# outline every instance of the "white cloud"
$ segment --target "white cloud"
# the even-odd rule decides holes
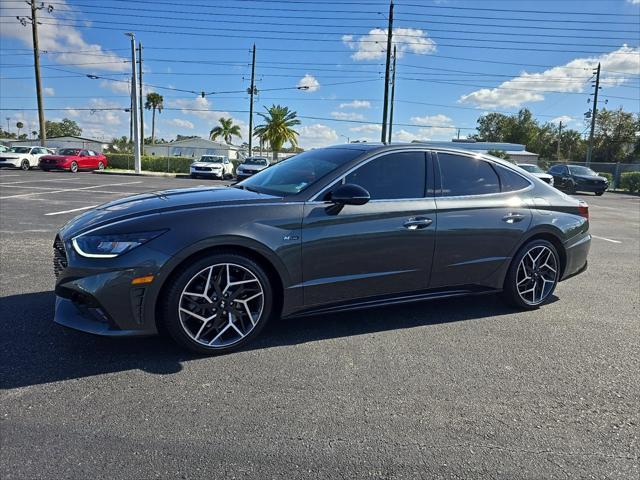
[[[88,64],[86,65],[72,65],[78,69],[117,71],[117,72],[130,70],[125,58],[103,49],[101,45],[87,42],[79,30],[60,21],[57,16],[74,17],[78,15],[62,0],[55,5],[55,10],[49,14],[45,9],[40,12],[38,32],[39,36],[39,46],[45,56],[47,51],[57,51],[72,52],[47,56],[49,60],[62,64]],[[32,45],[31,25],[23,26],[17,20],[3,25],[0,35],[5,37],[14,38],[20,41],[30,49]],[[30,8],[22,3],[12,3],[10,11],[6,10],[7,4],[3,2],[0,6],[0,15],[13,17],[30,17]],[[123,46],[128,45],[127,40],[123,38]]]
[[[164,122],[168,125],[169,125],[180,128],[193,129],[195,128],[195,125],[191,122],[187,120],[178,118],[174,118],[166,121]]]
[[[354,112],[345,112],[333,111],[335,112],[331,112],[331,116],[336,119],[341,120],[354,120],[352,121],[364,120],[364,116],[362,114]]]
[[[567,115],[564,115],[553,118],[550,122],[558,125],[561,121],[564,125],[566,125],[574,120],[573,117]]]
[[[392,140],[398,142],[411,142],[412,140],[416,140],[418,139],[417,135],[406,130],[402,129],[398,131],[392,131]]]
[[[381,125],[377,124],[367,124],[359,126],[353,127],[352,126],[349,130],[353,132],[360,133],[376,133],[381,131]]]
[[[245,141],[248,137],[248,128],[245,122],[234,117],[228,112],[215,110],[208,98],[197,96],[191,99],[171,99],[164,102],[165,106],[171,108],[180,108],[183,115],[193,116],[201,120],[194,123],[194,134],[208,139],[209,132],[214,126],[218,125],[218,120],[223,117],[232,119],[234,123],[240,126],[242,136],[241,139],[233,138],[233,143]],[[172,132],[167,132],[166,136],[170,136]]]
[[[318,123],[302,127],[298,129],[299,135],[299,145],[306,149],[323,147],[335,143],[338,139],[338,135],[336,131],[329,126]]]
[[[640,0],[627,0],[627,3],[630,3],[635,5],[636,4],[640,4]]]
[[[362,36],[357,39],[352,35],[343,35],[342,42],[355,52],[350,57],[355,60],[367,60],[380,59],[386,57],[387,33],[384,29],[374,28],[366,35]],[[436,52],[436,43],[429,37],[427,33],[420,29],[402,28],[393,29],[392,43],[397,47],[397,55],[399,59],[407,52],[424,55]]]
[[[362,108],[371,108],[371,104],[370,101],[362,100],[353,100],[353,101],[346,103],[341,103],[338,107],[342,109],[345,108],[351,108],[355,109]]]
[[[452,123],[452,119],[447,116],[443,114],[438,114],[436,115],[427,115],[422,117],[418,116],[411,117],[411,122],[416,124],[428,126],[450,126]]]
[[[501,84],[495,88],[484,88],[462,96],[457,102],[473,104],[481,108],[512,107],[519,107],[526,103],[544,100],[545,91],[568,92],[583,92],[586,88],[590,88],[589,77],[596,64],[601,63],[601,85],[606,87],[618,85],[628,82],[628,75],[640,75],[640,48],[632,48],[625,45],[618,50],[595,57],[574,59],[566,64],[552,68],[540,73],[530,73],[524,72],[518,76]]]
[[[124,134],[128,134],[129,122],[129,113],[125,112],[120,104],[116,102],[107,101],[99,98],[94,98],[90,100],[88,108],[93,108],[96,110],[80,110],[68,108],[61,112],[59,116],[70,118],[77,122],[82,129],[82,135],[87,137],[99,139],[103,138],[110,139]],[[115,110],[99,110],[103,108],[113,109]],[[61,120],[52,117],[51,120]]]
[[[300,79],[297,85],[299,87],[309,87],[305,91],[311,92],[315,92],[320,88],[320,84],[317,79],[313,76],[308,74],[304,74],[306,75]]]
[[[44,87],[43,90],[44,95],[47,96],[53,96],[55,95],[55,91],[54,88],[50,87]]]

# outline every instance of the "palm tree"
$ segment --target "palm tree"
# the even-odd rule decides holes
[[[35,131],[30,132],[32,133],[33,139],[36,139],[38,135],[38,133],[39,132]]]
[[[231,143],[232,136],[237,136],[235,137],[241,138],[240,127],[233,124],[233,118],[223,118],[223,117],[219,119],[220,125],[213,128],[210,132],[210,140],[215,141],[218,137],[222,137],[227,144]]]
[[[16,126],[18,130],[18,138],[20,135],[20,130],[24,127],[24,123],[20,121],[19,120],[16,124]]]
[[[155,142],[155,116],[156,110],[161,113],[163,106],[163,98],[160,94],[153,92],[147,94],[146,101],[144,107],[148,110],[152,110],[152,138],[151,143],[154,144]]]
[[[264,124],[256,126],[254,130],[255,135],[269,143],[272,149],[274,162],[278,161],[278,153],[282,148],[287,141],[292,147],[297,147],[298,143],[297,141],[298,133],[292,127],[301,123],[297,118],[297,112],[289,110],[288,107],[273,104],[270,108],[265,107],[267,113],[257,113],[265,120]]]

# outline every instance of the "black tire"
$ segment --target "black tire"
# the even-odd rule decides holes
[[[577,193],[576,192],[576,186],[574,182],[572,181],[568,183],[567,188],[568,193],[573,194]]]
[[[190,178],[195,179],[199,178],[198,177],[198,175],[193,173],[191,173],[190,176]]]
[[[77,162],[73,161],[70,166],[70,172],[75,173],[77,173],[79,170]]]
[[[29,160],[25,159],[21,160],[20,169],[24,171],[28,171],[30,169],[30,165]]]
[[[602,196],[604,192],[605,191],[598,191],[600,192],[595,192],[595,195],[598,196]]]
[[[105,168],[104,164],[101,160],[98,164],[98,169],[99,171],[103,171]]]
[[[558,282],[560,274],[560,258],[556,248],[552,243],[546,240],[539,239],[531,241],[522,246],[518,253],[514,256],[504,281],[503,294],[504,300],[510,305],[519,309],[532,310],[536,309],[545,304],[552,297]],[[551,287],[540,301],[534,302],[529,302],[524,300],[518,291],[517,285],[518,279],[518,271],[521,262],[528,252],[539,247],[544,247],[550,250],[553,255],[556,268],[555,279]]]
[[[227,353],[240,348],[248,343],[259,334],[268,322],[274,311],[274,303],[272,283],[268,275],[262,267],[253,260],[245,256],[230,252],[222,252],[209,255],[185,265],[169,278],[164,294],[164,299],[160,306],[161,330],[166,330],[169,334],[178,344],[195,353],[207,355],[213,355]],[[182,295],[187,286],[193,285],[193,281],[198,275],[209,267],[221,264],[233,264],[247,270],[259,281],[262,293],[263,303],[260,315],[252,329],[242,338],[229,345],[219,346],[207,346],[191,337],[187,332],[180,317],[179,309]],[[208,324],[216,323],[218,316]],[[230,304],[225,307],[230,309]],[[212,298],[216,294],[212,292]],[[220,329],[213,333],[218,333]],[[223,327],[222,323],[219,328]]]

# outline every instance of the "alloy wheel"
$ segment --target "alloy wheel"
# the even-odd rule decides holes
[[[261,319],[264,307],[264,291],[261,283],[253,272],[240,265],[229,263],[221,263],[207,267],[194,275],[187,283],[180,296],[178,307],[180,323],[185,332],[191,339],[208,348],[218,348],[230,346],[240,341],[252,332]]]
[[[558,262],[555,254],[549,247],[542,245],[537,245],[528,250],[522,258],[519,264],[516,276],[516,286],[518,294],[523,301],[529,305],[537,305],[546,300],[553,290],[558,278]]]

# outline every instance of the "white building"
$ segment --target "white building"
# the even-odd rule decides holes
[[[60,137],[52,137],[46,139],[46,147],[55,149],[64,148],[79,148],[92,150],[101,154],[109,145],[109,143],[99,140],[76,136],[62,136]],[[26,139],[24,140],[12,140],[9,142],[10,146],[23,146],[40,145],[40,139]]]
[[[225,156],[232,160],[245,158],[244,152],[237,146],[196,137],[167,143],[148,145],[144,145],[144,154],[149,156],[198,158],[204,155],[220,155]]]

